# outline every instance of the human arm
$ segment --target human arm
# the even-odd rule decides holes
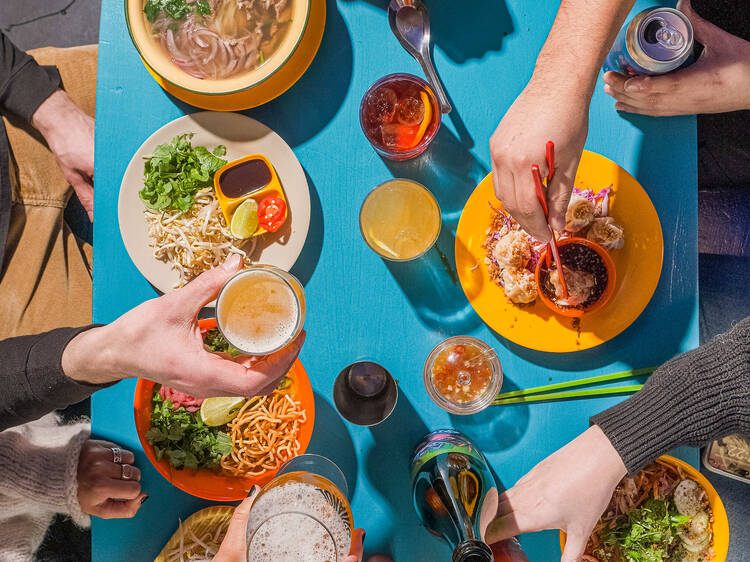
[[[591,422],[601,428],[623,460],[630,474],[635,473],[652,460],[676,447],[684,445],[700,447],[715,439],[734,433],[750,434],[750,316],[736,325],[733,329],[701,347],[681,355],[662,365],[649,379],[641,390],[623,402],[591,418]]]
[[[79,527],[89,527],[89,514],[104,517],[132,517],[140,506],[142,496],[139,483],[140,473],[135,467],[128,467],[131,480],[120,480],[122,468],[112,463],[112,443],[89,440],[89,421],[61,426],[56,415],[51,414],[36,421],[0,433],[0,511],[7,517],[23,513],[32,505],[50,512],[68,515]],[[123,460],[132,462],[132,453],[123,450]],[[126,500],[114,502],[111,498]]]
[[[65,177],[74,189],[91,219],[93,219],[94,127],[94,120],[75,105],[63,90],[59,73],[55,67],[38,65],[31,56],[16,48],[7,36],[0,32],[0,113],[5,115],[12,114],[33,125],[43,136],[54,154]]]
[[[530,81],[506,113],[490,140],[494,187],[497,197],[525,230],[541,241],[548,241],[551,236],[541,207],[537,199],[530,168],[532,164],[539,164],[542,176],[546,176],[545,147],[548,140],[555,142],[555,174],[548,191],[549,219],[553,229],[564,229],[566,209],[588,130],[588,109],[600,67],[616,35],[634,0],[563,0],[548,37],[539,55]]]
[[[629,78],[614,72],[607,72],[604,77],[604,91],[617,101],[615,108],[622,111],[655,116],[719,113],[750,109],[750,43],[725,31],[700,17],[692,8],[689,1],[681,0],[678,5],[692,23],[696,40],[705,46],[701,55],[692,65],[660,76],[641,76]]]
[[[240,256],[234,256],[223,265],[206,272],[181,289],[148,301],[128,312],[109,325],[78,329],[62,329],[43,334],[0,341],[0,357],[10,359],[0,363],[0,379],[5,390],[0,399],[0,430],[34,419],[48,412],[82,400],[97,390],[122,379],[138,377],[158,382],[198,397],[221,396],[253,396],[267,393],[288,372],[300,351],[304,338],[304,331],[284,349],[263,358],[238,357],[233,361],[205,350],[196,317],[202,307],[215,298],[226,280],[241,268]]]
[[[517,534],[544,529],[563,529],[568,535],[563,562],[577,561],[584,550],[591,531],[606,507],[617,484],[626,473],[633,474],[662,454],[680,445],[702,446],[712,439],[734,433],[750,434],[750,317],[726,334],[697,349],[677,357],[657,369],[642,390],[623,402],[591,418],[592,427],[538,464],[512,488],[501,495],[497,518],[489,525],[487,542],[496,542]]]

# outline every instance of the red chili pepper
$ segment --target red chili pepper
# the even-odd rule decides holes
[[[258,213],[259,223],[261,227],[270,232],[276,232],[284,223],[286,219],[286,202],[280,198],[268,196],[260,201],[258,207]]]

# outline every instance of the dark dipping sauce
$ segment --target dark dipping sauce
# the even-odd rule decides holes
[[[549,280],[549,276],[552,270],[540,268],[540,287],[547,298],[559,306],[567,308],[572,308],[585,310],[600,299],[607,287],[608,281],[608,273],[604,261],[596,251],[584,245],[573,243],[560,246],[559,251],[560,259],[564,266],[575,271],[582,271],[593,275],[595,282],[588,299],[579,305],[574,306],[559,304],[552,284]]]
[[[266,163],[260,159],[252,159],[236,165],[223,172],[219,178],[219,185],[223,194],[227,197],[232,198],[236,198],[256,191],[264,187],[269,184],[272,178],[271,171]]]

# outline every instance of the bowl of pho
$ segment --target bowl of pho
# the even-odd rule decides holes
[[[205,95],[226,95],[250,89],[266,80],[280,69],[296,50],[307,27],[311,0],[125,0],[126,19],[131,38],[143,61],[164,80],[184,90]]]

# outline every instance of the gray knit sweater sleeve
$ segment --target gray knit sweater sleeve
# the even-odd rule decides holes
[[[726,333],[697,349],[681,355],[664,364],[649,378],[643,389],[619,404],[591,418],[591,423],[600,426],[622,458],[631,475],[659,456],[676,447],[684,445],[700,447],[714,439],[735,433],[750,435],[750,316]]]

